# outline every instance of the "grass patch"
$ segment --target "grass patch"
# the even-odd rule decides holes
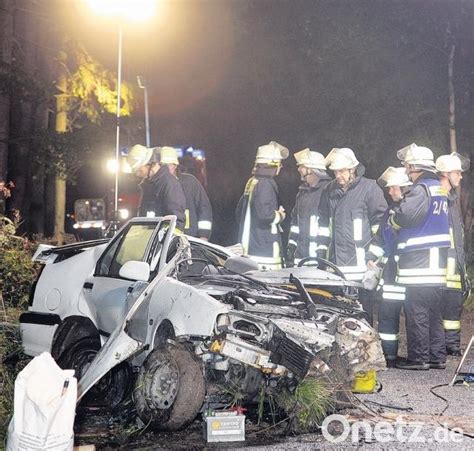
[[[328,412],[334,408],[334,392],[328,385],[327,381],[321,378],[307,378],[300,382],[296,387],[293,392],[286,390],[281,392],[278,396],[278,403],[295,422],[298,429],[303,432],[313,430],[318,427],[326,416]]]

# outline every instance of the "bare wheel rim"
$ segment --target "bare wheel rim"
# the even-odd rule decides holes
[[[166,358],[156,366],[145,376],[145,379],[149,384],[148,394],[154,408],[163,409],[169,409],[173,404],[177,396],[179,384],[179,370],[177,364],[170,358]]]

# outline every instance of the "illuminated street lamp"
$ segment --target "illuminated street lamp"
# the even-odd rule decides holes
[[[116,174],[118,171],[119,173],[119,162],[115,159],[108,159],[106,162],[106,168],[107,172],[114,174]]]
[[[92,10],[101,15],[116,17],[118,20],[119,29],[118,38],[118,50],[117,83],[116,136],[115,158],[117,165],[115,172],[114,197],[114,219],[118,219],[118,180],[119,176],[118,163],[120,160],[120,120],[121,98],[122,60],[123,21],[127,21],[138,22],[143,21],[152,16],[155,10],[157,0],[87,0],[88,3]]]

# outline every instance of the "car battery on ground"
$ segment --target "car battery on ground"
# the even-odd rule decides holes
[[[224,410],[222,411],[214,411],[205,417],[204,432],[207,442],[220,442],[245,441],[245,416],[237,411]]]

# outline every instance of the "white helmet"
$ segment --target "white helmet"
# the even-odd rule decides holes
[[[288,149],[275,141],[271,141],[271,142],[265,145],[258,147],[255,163],[258,164],[276,164],[280,162],[288,157],[289,153]]]
[[[397,167],[397,168],[390,166],[383,172],[381,176],[377,179],[377,183],[383,188],[394,186],[406,186],[413,185],[409,178],[404,167]]]
[[[440,156],[436,161],[436,169],[440,172],[446,172],[459,171],[464,172],[468,170],[470,166],[470,159],[455,152],[450,154]]]
[[[435,167],[433,152],[428,148],[419,146],[414,143],[411,144],[397,151],[397,156],[399,160],[407,164],[424,168],[434,169]]]
[[[138,144],[132,147],[126,156],[123,162],[122,167],[122,171],[128,173],[133,173],[139,168],[149,163],[154,153],[154,149],[145,147],[145,146]]]
[[[178,153],[176,148],[168,146],[164,146],[159,148],[159,158],[160,164],[172,164],[179,165],[178,157]]]
[[[313,169],[326,170],[325,157],[320,153],[312,151],[308,148],[307,148],[295,153],[294,156],[297,166],[302,165],[308,168]]]
[[[357,167],[359,163],[352,149],[348,148],[333,148],[329,153],[325,159],[325,163],[329,170],[334,170],[351,169]]]

